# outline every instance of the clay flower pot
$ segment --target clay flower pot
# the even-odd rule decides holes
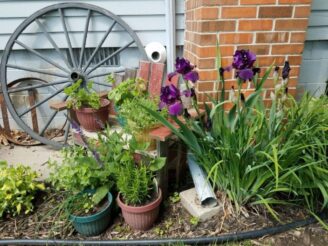
[[[87,107],[83,107],[79,109],[75,109],[76,115],[79,122],[82,128],[86,130],[91,132],[95,132],[100,130],[104,128],[102,127],[107,123],[109,114],[109,104],[110,104],[109,100],[105,99],[101,99],[101,106],[99,109],[95,109]]]
[[[159,212],[159,207],[161,203],[162,199],[162,193],[160,189],[159,188],[158,196],[155,200],[148,204],[143,206],[133,206],[127,205],[122,201],[120,193],[117,198],[117,200],[118,206],[122,209],[122,214],[126,223],[130,225],[133,229],[138,230],[142,230],[142,231],[150,229],[156,220],[158,216]]]

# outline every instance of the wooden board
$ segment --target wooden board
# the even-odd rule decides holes
[[[149,86],[148,90],[151,97],[161,96],[160,95],[162,85],[164,69],[165,65],[162,63],[152,63],[151,66],[151,73],[149,81]]]

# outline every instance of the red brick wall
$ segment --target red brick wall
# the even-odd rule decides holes
[[[311,6],[311,0],[185,0],[186,12],[186,26],[185,37],[184,56],[197,66],[200,75],[200,79],[197,85],[198,97],[200,102],[208,100],[203,94],[208,93],[214,95],[217,72],[215,67],[216,45],[216,37],[219,40],[223,65],[224,66],[231,64],[234,51],[242,48],[252,50],[257,56],[257,60],[262,72],[272,64],[274,60],[276,65],[282,67],[285,60],[289,61],[292,69],[290,74],[289,87],[289,92],[294,95],[296,94],[296,87],[299,74],[307,27]],[[231,72],[226,74],[227,90],[235,83],[234,74]],[[269,100],[270,90],[273,86],[273,82],[270,78],[264,86],[266,89],[266,99]]]

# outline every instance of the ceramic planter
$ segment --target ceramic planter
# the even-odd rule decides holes
[[[100,234],[106,230],[111,220],[111,213],[112,201],[113,199],[111,193],[108,193],[108,203],[105,208],[104,208],[100,211],[92,215],[86,216],[76,216],[71,214],[69,217],[69,220],[72,221],[74,227],[76,231],[85,236],[95,236]]]
[[[161,203],[162,199],[162,193],[160,189],[159,188],[158,196],[155,200],[148,204],[143,206],[130,206],[125,204],[122,200],[120,194],[118,195],[117,200],[118,205],[121,209],[122,210],[122,214],[126,223],[130,225],[133,229],[138,230],[142,230],[142,231],[150,229],[156,220],[158,216],[159,212],[159,207]]]
[[[82,128],[88,131],[92,132],[96,132],[104,128],[102,127],[107,123],[109,114],[109,104],[110,104],[109,100],[105,99],[101,99],[101,106],[99,109],[95,109],[86,107],[83,107],[79,109],[75,109],[76,115],[79,122]]]

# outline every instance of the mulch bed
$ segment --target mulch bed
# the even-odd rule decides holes
[[[243,212],[236,216],[232,211],[232,206],[222,194],[218,194],[220,201],[224,203],[224,208],[217,216],[206,222],[198,222],[188,214],[179,201],[174,202],[167,199],[163,204],[158,222],[149,231],[143,232],[131,230],[129,226],[125,224],[121,215],[117,212],[113,222],[106,232],[96,237],[87,238],[96,240],[137,239],[178,238],[208,237],[221,235],[236,232],[253,230],[280,224],[263,211],[257,211],[243,208]],[[8,217],[0,220],[0,239],[43,239],[48,238],[86,240],[86,238],[76,233],[72,227],[64,217],[60,217],[54,208],[61,204],[63,197],[61,193],[48,190],[46,194],[38,196],[35,212],[29,215],[21,215],[14,218]],[[318,223],[306,227],[292,230],[284,233],[247,242],[233,245],[306,245],[327,245],[328,241],[328,233]],[[287,208],[278,212],[284,223],[288,223],[297,219],[305,219],[308,215],[304,210]]]

